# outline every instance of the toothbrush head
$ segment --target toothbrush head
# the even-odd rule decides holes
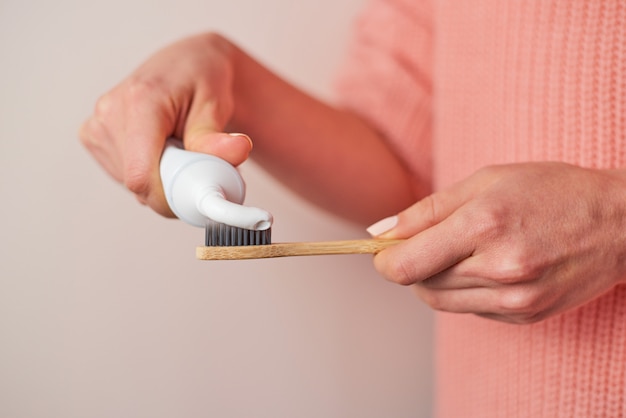
[[[205,246],[235,246],[258,245],[266,245],[271,243],[271,227],[273,220],[272,215],[268,212],[258,208],[245,206],[227,201],[222,193],[205,193],[205,197],[199,201],[198,210],[207,217],[205,228]]]
[[[205,246],[209,247],[224,246],[237,246],[260,245],[267,245],[271,244],[271,228],[260,230],[247,229],[229,225],[213,221],[209,221],[206,226],[205,231]]]

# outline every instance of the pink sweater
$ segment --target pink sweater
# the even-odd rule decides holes
[[[355,36],[337,85],[342,104],[356,111],[382,131],[413,172],[438,189],[466,177],[483,165],[553,159],[594,168],[626,167],[626,0],[374,0],[357,22]],[[437,314],[436,330],[436,408],[439,417],[626,417],[626,286],[621,286],[582,307],[533,325],[508,325],[470,315]]]

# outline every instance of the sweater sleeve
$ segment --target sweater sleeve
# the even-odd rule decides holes
[[[384,0],[372,0],[355,22],[353,34],[344,63],[340,68],[335,85],[340,106],[357,114],[383,135],[391,148],[416,177],[425,189],[430,189],[432,181],[431,135],[432,97],[432,19],[430,1]]]

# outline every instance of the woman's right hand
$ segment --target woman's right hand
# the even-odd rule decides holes
[[[159,162],[167,137],[174,136],[183,139],[184,146],[187,150],[217,155],[236,166],[246,160],[252,147],[250,139],[244,135],[231,135],[223,132],[234,111],[233,84],[233,45],[221,36],[214,34],[204,34],[182,40],[161,50],[151,57],[127,78],[97,101],[94,112],[81,127],[80,134],[81,141],[104,169],[116,180],[124,184],[141,201],[163,216],[173,216],[164,197],[159,172]]]

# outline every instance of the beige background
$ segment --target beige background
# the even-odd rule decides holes
[[[173,220],[164,220],[139,204],[122,187],[112,182],[79,145],[76,132],[98,97],[160,46],[189,34],[214,28],[230,36],[286,77],[321,97],[332,98],[330,82],[345,44],[349,24],[363,0],[296,2],[292,0],[123,0],[89,1],[0,0],[0,416],[5,418],[142,417],[429,417],[432,393],[431,313],[405,289],[386,282],[376,275],[368,256],[322,257],[239,262],[199,262],[194,259],[194,247],[202,242],[202,231]],[[249,190],[248,202],[266,208],[275,214],[274,241],[364,237],[363,231],[320,212],[290,195],[248,162],[243,168]]]

